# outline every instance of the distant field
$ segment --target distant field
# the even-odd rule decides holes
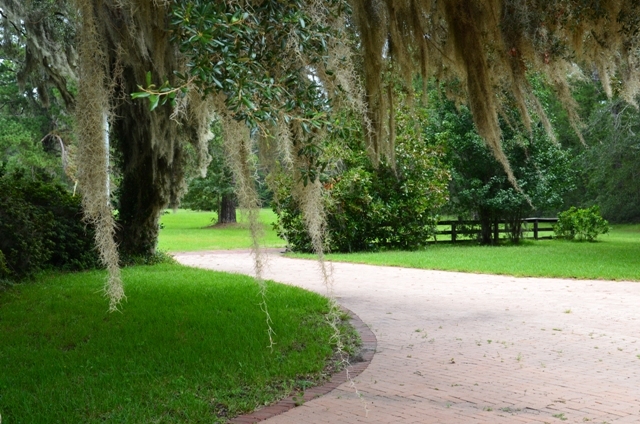
[[[431,245],[424,250],[408,252],[398,251],[388,251],[371,253],[327,254],[328,260],[416,268],[521,276],[640,281],[640,224],[634,225],[616,225],[610,233],[600,237],[596,243],[557,240],[523,241],[520,245],[482,246],[470,244],[448,244],[442,243]],[[309,258],[314,255],[293,254],[293,257]]]
[[[169,251],[188,251],[211,250],[242,249],[251,247],[251,238],[246,215],[238,210],[238,224],[215,226],[216,213],[210,212],[205,212],[180,209],[176,212],[168,211],[161,218],[162,229],[160,231],[159,242],[158,246],[160,250]],[[285,247],[285,242],[278,238],[271,224],[276,221],[276,214],[269,209],[261,209],[259,221],[263,224],[264,234],[260,244],[264,247]]]

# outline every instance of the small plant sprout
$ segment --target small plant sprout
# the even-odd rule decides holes
[[[566,314],[570,314],[572,312],[571,308],[567,309],[563,312]]]

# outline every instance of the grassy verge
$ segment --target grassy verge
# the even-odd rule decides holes
[[[327,259],[338,261],[416,268],[536,277],[551,277],[640,281],[640,225],[617,225],[608,235],[600,236],[599,241],[594,243],[557,240],[523,241],[520,245],[482,246],[466,244],[437,244],[420,251],[407,252],[389,251],[372,253],[328,254]],[[291,256],[309,258],[314,256],[297,254]]]
[[[247,223],[247,217],[238,212],[239,224],[220,226],[214,226],[211,220],[215,217],[215,213],[186,210],[181,209],[174,213],[170,211],[161,217],[161,228],[158,247],[160,250],[173,251],[223,250],[228,249],[241,249],[251,247],[251,238]],[[261,209],[259,221],[263,224],[264,234],[262,241],[264,247],[283,247],[285,243],[276,234],[271,225],[276,219],[276,215],[270,209]]]
[[[104,272],[41,275],[35,284],[24,284],[0,292],[0,413],[5,423],[81,422],[85,423],[112,422],[139,423],[164,422],[212,423],[271,402],[290,391],[303,389],[322,377],[333,353],[328,339],[332,333],[326,324],[327,302],[322,296],[284,285],[269,282],[268,299],[277,345],[269,351],[264,312],[260,310],[257,284],[246,277],[165,264],[123,269],[127,298],[121,312],[107,314],[104,299],[98,294],[104,281]]]

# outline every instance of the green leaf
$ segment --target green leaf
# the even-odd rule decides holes
[[[134,99],[145,98],[150,96],[150,93],[142,91],[143,92],[135,92],[131,93],[131,98]]]
[[[146,74],[146,83],[147,87],[151,86],[152,82],[152,76],[151,71],[148,71]]]
[[[149,99],[150,103],[149,110],[152,111],[157,107],[160,99],[160,96],[155,94],[151,95],[150,94]]]

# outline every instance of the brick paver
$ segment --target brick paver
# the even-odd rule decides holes
[[[264,421],[268,423],[497,423],[640,423],[640,283],[622,282],[524,278],[334,263],[334,290],[339,302],[359,316],[373,331],[377,338],[377,351],[370,365],[356,378],[357,388],[364,397],[360,400],[346,382],[328,394]],[[326,292],[315,262],[286,258],[271,252],[265,277],[322,293]],[[248,252],[185,252],[174,256],[184,264],[231,272],[251,274],[254,266]]]

